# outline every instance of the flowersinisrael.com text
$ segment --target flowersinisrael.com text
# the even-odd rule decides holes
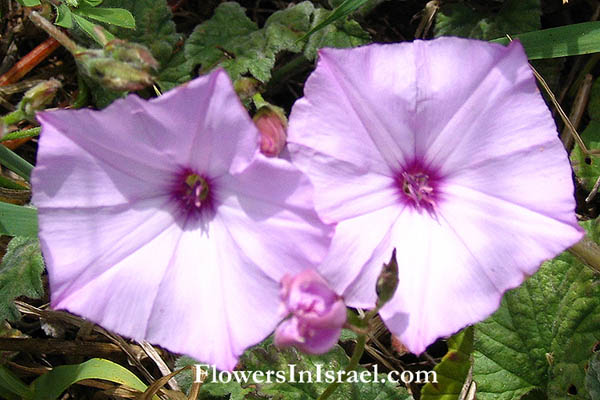
[[[214,365],[202,364],[195,364],[194,369],[194,382],[228,383],[234,381],[240,383],[255,383],[259,384],[282,383],[331,383],[336,382],[345,383],[383,383],[387,382],[398,383],[438,383],[436,371],[393,371],[383,374],[379,374],[378,365],[374,365],[373,370],[353,371],[348,372],[341,370],[337,371],[324,369],[322,364],[315,364],[315,371],[299,370],[296,364],[289,364],[287,370],[249,371],[245,370],[229,371],[218,371]]]

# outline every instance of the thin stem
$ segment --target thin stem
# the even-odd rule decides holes
[[[12,125],[17,123],[23,120],[27,119],[26,116],[25,112],[19,109],[17,109],[1,118],[3,123],[7,125]]]
[[[304,70],[309,64],[308,60],[304,55],[299,55],[288,63],[273,72],[272,77],[268,84],[269,88],[276,88],[280,85],[286,80]]]
[[[30,18],[34,24],[45,31],[49,35],[52,37],[73,54],[76,54],[79,50],[79,48],[75,42],[71,40],[68,36],[43,17],[35,11],[31,11]]]
[[[365,349],[366,339],[366,335],[359,335],[358,339],[349,363],[345,369],[345,373],[356,369],[363,354]],[[326,389],[318,398],[318,400],[324,400],[330,397],[341,384],[341,382],[335,381],[329,385]]]
[[[567,250],[581,260],[584,264],[593,269],[596,273],[600,273],[600,246],[597,244],[586,235],[582,240],[574,245]]]

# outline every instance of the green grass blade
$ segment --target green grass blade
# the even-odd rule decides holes
[[[524,47],[529,59],[539,59],[563,57],[587,54],[600,52],[600,21],[595,21],[542,30],[515,35],[513,39],[519,39]],[[505,44],[509,43],[509,38],[500,38],[491,41],[496,43]]]
[[[100,379],[125,385],[129,387],[143,392],[147,387],[137,376],[125,368],[113,362],[103,359],[95,358],[80,364],[59,366],[55,368],[51,371],[37,378],[31,385],[34,390],[33,400],[52,400],[56,399],[71,385],[85,379]]]
[[[0,394],[4,394],[4,396],[7,396],[7,392],[17,395],[24,399],[32,399],[33,394],[30,388],[26,385],[17,377],[9,370],[5,366],[0,365]]]
[[[301,41],[307,38],[312,34],[317,31],[338,20],[345,17],[359,8],[369,1],[367,0],[346,0],[335,9],[333,11],[329,17],[328,17],[308,32],[301,38],[297,41]]]
[[[0,142],[1,142],[18,139],[28,138],[35,137],[39,136],[41,128],[37,127],[36,128],[32,128],[23,130],[15,131],[11,132],[0,138]]]
[[[37,210],[33,208],[19,206],[3,202],[0,202],[0,234],[12,236],[36,236],[38,231]]]
[[[28,162],[12,151],[4,146],[0,144],[0,164],[1,164],[18,174],[20,176],[30,182],[31,171],[33,170],[33,166]]]

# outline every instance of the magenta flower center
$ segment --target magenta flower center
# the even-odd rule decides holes
[[[210,216],[214,210],[213,197],[214,188],[212,188],[210,179],[189,169],[183,169],[175,178],[175,182],[172,191],[172,198],[177,202],[179,210],[184,221],[189,221],[191,216],[193,220],[201,220],[206,221],[206,217]]]
[[[420,165],[415,165],[405,169],[397,175],[397,183],[400,190],[400,195],[403,202],[418,210],[424,210],[431,213],[435,211],[438,200],[438,195],[436,188],[438,179],[425,168]]]

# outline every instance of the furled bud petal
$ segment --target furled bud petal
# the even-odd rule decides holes
[[[287,275],[282,279],[281,297],[283,304],[282,308],[291,317],[281,323],[275,332],[275,345],[280,346],[288,346],[293,345],[306,353],[315,354],[321,354],[326,352],[338,341],[342,327],[346,321],[346,308],[342,298],[335,293],[324,279],[315,271],[310,268],[293,277]]]
[[[77,54],[77,62],[82,66],[85,73],[92,79],[97,81],[110,89],[118,91],[133,91],[142,89],[152,84],[153,80],[152,76],[147,72],[133,65],[107,57],[95,51],[91,50]]]
[[[258,110],[253,119],[260,132],[260,149],[262,153],[268,157],[275,157],[279,155],[286,145],[286,139],[287,119],[282,110],[277,107],[271,106],[263,106]]]
[[[40,83],[28,90],[19,104],[18,108],[22,110],[25,114],[25,117],[33,120],[35,112],[44,109],[53,99],[58,89],[62,86],[60,82],[53,78]]]
[[[381,272],[378,278],[376,287],[378,298],[377,306],[381,307],[392,298],[398,285],[398,265],[396,259],[396,249],[394,249],[389,263],[384,264]]]

